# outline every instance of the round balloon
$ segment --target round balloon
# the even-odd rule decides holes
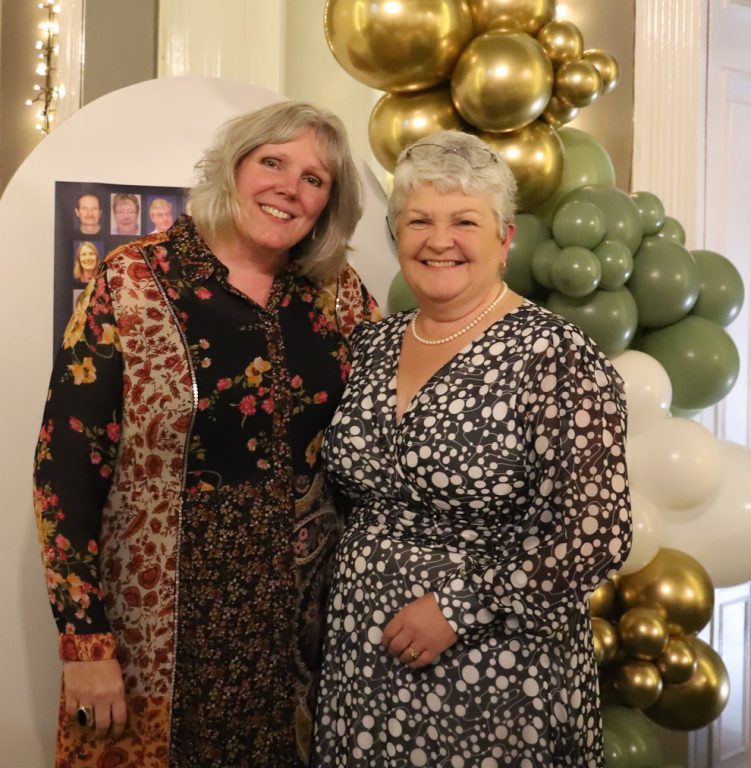
[[[378,101],[371,114],[368,128],[370,145],[377,160],[388,172],[393,172],[399,153],[408,145],[436,131],[443,130],[466,130],[467,126],[455,110],[448,85],[413,93],[387,93]]]
[[[540,44],[529,35],[492,30],[475,37],[463,51],[455,67],[451,81],[452,96],[457,109],[465,120],[482,131],[499,132],[516,130],[530,123],[540,116],[551,96],[553,87],[553,69],[548,57]]]
[[[627,402],[628,418],[628,431],[629,437],[635,436],[666,418],[670,410],[672,390],[669,376],[660,363],[651,356],[637,350],[627,350],[613,358],[612,362],[624,381]]]
[[[552,221],[552,233],[557,243],[564,248],[568,246],[579,246],[589,249],[594,249],[602,241],[606,231],[606,220],[602,210],[592,203],[581,201],[572,201],[558,207]]]
[[[535,35],[540,28],[552,20],[555,15],[555,0],[468,0],[474,23],[475,35],[491,29],[496,29],[504,31],[519,32]]]
[[[630,485],[661,508],[663,515],[678,519],[694,516],[693,509],[714,497],[720,486],[722,475],[721,455],[718,441],[712,432],[698,422],[678,417],[672,417],[659,420],[649,428],[630,438],[627,447],[628,466]]]
[[[665,541],[664,527],[659,509],[648,499],[632,488],[630,493],[631,497],[632,529],[632,545],[627,559],[618,573],[624,575],[638,571],[649,563],[655,556]]]
[[[583,37],[578,27],[568,20],[554,20],[542,27],[537,34],[537,39],[541,43],[554,67],[558,67],[568,62],[580,58],[583,52]]]
[[[662,203],[657,196],[652,193],[643,191],[631,193],[631,197],[634,201],[639,211],[643,226],[645,236],[649,236],[657,234],[664,223],[665,219],[665,211]]]
[[[674,218],[669,216],[665,216],[664,221],[662,225],[656,234],[656,236],[664,239],[671,240],[680,244],[681,245],[685,245],[686,235],[685,230],[680,222]]]
[[[698,267],[700,283],[699,298],[690,312],[724,326],[729,325],[737,316],[742,306],[744,298],[744,285],[740,274],[734,265],[727,258],[716,252],[705,250],[693,250],[691,252]]]
[[[588,601],[590,614],[593,618],[598,617],[610,619],[615,618],[619,612],[619,608],[615,582],[612,580],[606,580],[591,593]]]
[[[560,183],[563,164],[563,153],[562,144],[557,132],[545,122],[537,120],[518,130],[501,133],[480,133],[479,136],[491,146],[506,162],[513,173],[518,185],[519,208],[527,212],[536,205],[551,196]]]
[[[655,730],[648,719],[641,711],[622,706],[607,706],[602,709],[603,728],[610,730],[618,737],[626,748],[629,768],[653,768],[662,764],[662,757],[659,739]]]
[[[579,111],[576,107],[572,107],[553,93],[540,118],[553,127],[557,129],[570,122],[578,115]]]
[[[578,59],[561,65],[555,74],[554,89],[556,96],[573,107],[582,108],[592,104],[600,95],[602,88],[602,81],[598,70],[593,64],[582,59]]]
[[[615,290],[625,285],[633,272],[633,257],[627,245],[619,241],[605,239],[593,250],[600,262],[601,268],[601,278],[599,287],[605,290]]]
[[[621,645],[625,652],[636,659],[647,660],[656,660],[662,655],[668,643],[669,635],[667,626],[661,615],[654,610],[644,607],[637,607],[626,610],[620,617],[618,623],[618,633]]]
[[[417,307],[417,301],[411,289],[407,283],[401,271],[398,271],[390,285],[387,298],[387,306],[390,313],[413,309]]]
[[[662,548],[649,564],[638,572],[620,577],[617,586],[619,596],[626,609],[637,607],[648,607],[658,612],[666,620],[670,634],[691,634],[699,632],[710,621],[714,604],[714,591],[710,577],[700,563],[685,553],[669,548]]]
[[[534,278],[539,284],[548,289],[553,289],[553,283],[551,273],[552,266],[562,250],[554,240],[550,239],[536,245],[532,252],[531,265],[531,271]]]
[[[604,618],[594,617],[592,621],[593,640],[595,653],[595,659],[598,666],[603,666],[608,664],[614,660],[617,654],[619,645],[618,638],[618,633],[615,627],[611,622]]]
[[[568,297],[585,297],[592,293],[598,286],[601,274],[600,262],[591,250],[577,246],[570,246],[563,249],[557,257],[551,262],[550,276],[554,289]]]
[[[689,315],[676,323],[644,334],[639,341],[640,349],[653,357],[662,365],[670,377],[673,394],[673,406],[686,410],[702,409],[721,401],[730,390],[737,379],[740,363],[738,352],[732,339],[719,325],[701,317]]]
[[[646,237],[635,255],[633,271],[628,283],[628,287],[635,299],[639,312],[639,325],[649,328],[658,328],[677,322],[691,310],[698,298],[700,286],[699,270],[690,252],[680,244],[656,237]]]
[[[547,225],[538,217],[532,214],[516,214],[515,221],[515,232],[510,246],[504,274],[504,278],[510,289],[528,298],[542,298],[547,296],[547,290],[534,279],[532,272],[532,255],[536,247],[542,243],[550,240],[551,234]]]
[[[653,705],[658,701],[663,689],[663,682],[659,671],[653,662],[641,660],[628,660],[621,663],[615,671],[614,680],[614,686],[620,700],[629,707],[640,709]]]
[[[593,64],[600,74],[602,85],[602,95],[606,94],[614,90],[617,85],[619,78],[619,66],[616,58],[608,52],[601,49],[589,49],[584,51],[581,58]]]
[[[419,90],[436,85],[450,76],[462,51],[473,37],[473,23],[469,7],[461,0],[407,0],[397,3],[386,0],[327,0],[324,13],[324,30],[329,47],[340,65],[355,79],[375,89],[397,92]]]
[[[634,336],[637,324],[637,308],[632,296],[625,287],[615,291],[605,291],[597,290],[583,298],[572,298],[558,292],[551,293],[547,301],[547,307],[576,325],[594,340],[605,354],[611,356],[626,349]]]
[[[670,685],[680,685],[688,681],[696,671],[698,665],[698,661],[696,653],[688,640],[682,637],[670,637],[664,651],[657,661],[657,666],[665,684]]]
[[[605,768],[628,768],[629,764],[627,749],[620,737],[614,731],[604,728],[602,733],[603,741],[603,749],[605,760]]]
[[[560,184],[551,197],[543,203],[535,207],[532,211],[549,223],[562,199],[571,191],[588,185],[613,186],[615,182],[615,170],[611,159],[604,147],[591,135],[578,129],[567,126],[557,131],[563,146],[563,166]],[[555,103],[556,97],[551,98],[551,104]]]
[[[649,718],[663,727],[682,731],[695,730],[707,726],[721,714],[727,703],[730,693],[730,683],[727,670],[721,658],[711,646],[696,637],[685,638],[697,654],[697,670],[688,681],[680,685],[666,686],[656,704],[644,712]]]

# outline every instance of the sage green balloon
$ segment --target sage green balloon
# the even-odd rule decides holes
[[[570,297],[585,297],[594,291],[600,283],[601,269],[600,262],[592,251],[578,246],[565,247],[551,262],[550,271],[550,277],[555,290]]]
[[[662,755],[658,737],[654,727],[642,711],[621,706],[607,706],[602,710],[603,728],[612,731],[619,739],[621,743],[626,749],[628,760],[627,764],[628,768],[657,768],[662,765]]]
[[[700,290],[698,299],[691,311],[691,313],[713,321],[723,326],[729,325],[739,313],[744,301],[744,285],[740,274],[734,265],[725,257],[718,253],[707,250],[693,250],[691,252],[698,267],[700,279]]]
[[[655,235],[664,224],[666,213],[663,205],[659,198],[652,193],[644,191],[639,191],[631,194],[632,199],[636,205],[642,221],[645,236]]]
[[[416,308],[418,304],[417,300],[405,279],[402,272],[398,271],[392,281],[389,288],[387,298],[387,307],[389,312],[392,313]]]
[[[646,237],[635,256],[633,271],[627,285],[634,297],[639,311],[639,324],[647,328],[660,328],[676,322],[688,314],[698,299],[700,286],[699,269],[691,253],[677,242],[656,237]]]
[[[624,285],[631,276],[633,269],[633,257],[628,247],[622,242],[615,240],[605,240],[593,250],[600,263],[601,267],[601,276],[599,288],[606,290],[616,290]]]
[[[561,206],[573,201],[580,201],[592,203],[602,210],[606,220],[606,238],[623,242],[629,247],[630,252],[634,254],[641,244],[643,233],[643,227],[640,215],[635,203],[626,193],[615,188],[596,185],[589,185],[574,190],[566,195],[561,201]]]
[[[672,406],[683,411],[699,410],[710,406],[722,400],[732,388],[738,376],[740,362],[738,352],[732,339],[721,326],[702,317],[689,315],[676,323],[644,334],[640,340],[639,348],[656,359],[665,369],[670,379],[672,388]]]
[[[601,209],[592,203],[581,201],[572,201],[558,207],[553,217],[552,224],[553,237],[561,247],[576,246],[591,249],[598,245],[604,238],[607,224],[605,217]]]
[[[637,307],[631,294],[625,287],[614,291],[605,291],[597,290],[583,298],[573,298],[557,292],[551,294],[547,302],[547,307],[576,325],[585,333],[592,338],[606,355],[611,356],[626,349],[634,335],[637,325]]]
[[[611,729],[603,728],[603,741],[605,761],[606,768],[628,768],[629,764],[629,759],[627,749],[619,735]]]
[[[550,289],[554,289],[551,273],[552,264],[562,250],[554,240],[550,239],[536,246],[532,254],[531,269],[533,277],[538,283],[546,288]]]
[[[555,192],[541,204],[530,209],[548,223],[552,222],[552,218],[562,198],[573,190],[588,185],[615,186],[615,171],[611,158],[603,146],[592,136],[581,130],[566,126],[557,131],[563,147],[563,163],[561,179]]]
[[[686,235],[685,230],[680,222],[676,219],[670,216],[666,216],[663,224],[657,232],[656,236],[664,239],[671,240],[684,246],[686,239]]]
[[[522,213],[517,215],[515,219],[516,228],[509,250],[504,277],[510,289],[528,298],[543,298],[547,296],[548,290],[535,280],[532,271],[532,254],[537,246],[551,239],[550,229],[544,221],[535,215]]]

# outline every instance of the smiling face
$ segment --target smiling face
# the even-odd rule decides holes
[[[333,180],[319,148],[315,132],[310,128],[292,141],[281,144],[264,144],[251,151],[238,165],[235,175],[237,191],[240,204],[240,217],[236,223],[237,233],[246,248],[256,257],[275,257],[286,253],[312,230],[319,216],[328,203]]]
[[[122,235],[135,235],[139,234],[139,213],[137,205],[132,200],[120,200],[115,203],[114,210],[115,225],[116,233]]]
[[[166,231],[172,226],[174,219],[172,206],[168,201],[156,201],[151,207],[149,213],[150,219],[156,231]]]
[[[82,195],[79,200],[75,212],[79,222],[80,231],[85,234],[94,234],[99,232],[102,212],[97,196],[92,195]]]
[[[428,183],[417,188],[409,194],[398,217],[396,230],[399,260],[403,274],[423,309],[430,305],[438,306],[456,316],[462,316],[482,303],[490,293],[497,293],[501,268],[505,262],[513,233],[513,225],[508,226],[505,240],[501,240],[494,212],[487,198],[465,194],[460,190],[443,193],[437,191]]]
[[[82,271],[89,273],[95,269],[99,260],[99,255],[96,247],[89,244],[83,244],[78,251],[78,259]]]

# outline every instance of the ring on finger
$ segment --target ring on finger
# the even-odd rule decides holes
[[[407,648],[407,652],[410,657],[411,661],[415,661],[420,655],[422,653],[418,651],[411,646]]]
[[[82,727],[93,726],[94,724],[93,712],[91,708],[82,705],[77,708],[76,717],[77,721]]]

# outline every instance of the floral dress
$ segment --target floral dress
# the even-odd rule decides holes
[[[129,715],[127,732],[121,741],[86,743],[61,708],[57,766],[131,766],[140,768],[234,766],[298,766],[306,764],[329,562],[339,531],[339,519],[322,478],[319,454],[323,432],[339,401],[350,366],[347,336],[359,319],[375,317],[378,310],[350,267],[330,284],[318,286],[290,267],[276,278],[264,309],[227,283],[227,269],[213,256],[186,215],[165,234],[155,234],[113,252],[86,290],[67,329],[55,363],[35,460],[35,505],[49,594],[60,636],[61,657],[72,661],[117,657],[123,670]]]
[[[586,597],[626,559],[631,531],[625,457],[625,405],[620,379],[608,361],[574,326],[528,301],[501,318],[444,365],[417,393],[398,424],[395,417],[397,365],[409,313],[394,314],[377,324],[362,324],[353,335],[353,372],[323,445],[327,472],[355,503],[337,553],[320,690],[315,765],[366,768],[501,768],[603,768],[603,758],[596,669]],[[382,629],[402,607],[430,592],[459,638],[432,665],[414,671],[381,647]]]

